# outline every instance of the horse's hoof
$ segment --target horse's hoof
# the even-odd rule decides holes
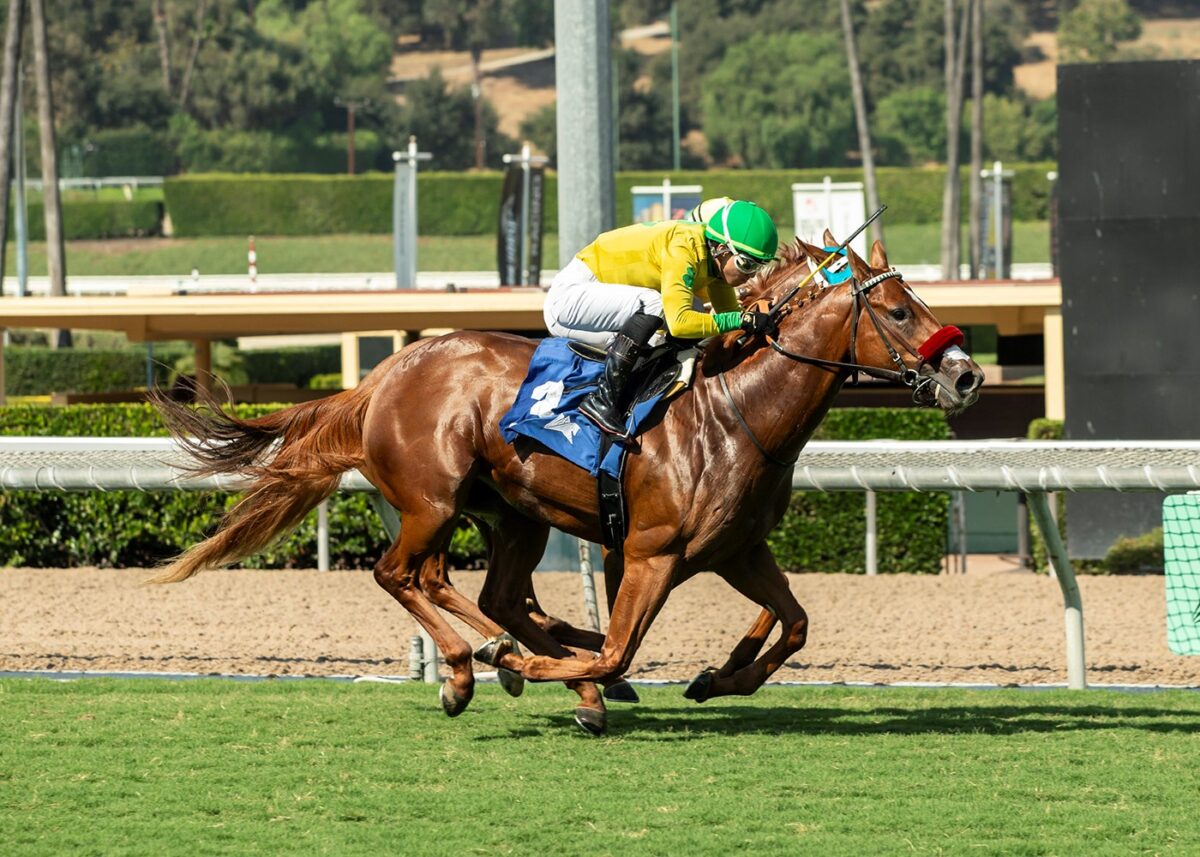
[[[487,641],[474,652],[474,658],[483,663],[493,666],[498,666],[498,661],[506,654],[511,653],[515,645],[515,641],[509,634],[501,634]]]
[[[605,699],[616,702],[633,703],[639,703],[640,699],[634,687],[626,679],[621,679],[604,688],[603,695]]]
[[[521,696],[525,687],[525,681],[521,674],[513,671],[502,668],[497,668],[497,679],[503,690],[512,697],[517,697]]]
[[[576,707],[575,712],[575,721],[586,733],[592,736],[602,736],[607,730],[607,716],[605,710],[581,707]]]
[[[684,697],[698,702],[704,702],[710,697],[715,673],[714,669],[710,667],[704,670],[694,678],[685,690]]]
[[[439,693],[439,697],[444,713],[450,717],[455,717],[462,713],[466,708],[470,700],[469,696],[465,697],[458,694],[449,682],[443,682],[440,687]]]

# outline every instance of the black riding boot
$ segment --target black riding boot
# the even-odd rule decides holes
[[[620,441],[628,441],[630,436],[622,418],[622,395],[633,369],[646,344],[662,322],[661,318],[639,312],[630,318],[622,327],[608,348],[605,370],[599,381],[596,389],[580,404],[579,411],[593,422],[605,433],[613,436]]]

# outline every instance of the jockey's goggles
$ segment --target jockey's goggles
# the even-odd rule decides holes
[[[737,251],[731,245],[726,244],[725,249],[732,255],[735,267],[738,272],[745,275],[750,275],[755,273],[768,264],[770,260],[759,259]]]

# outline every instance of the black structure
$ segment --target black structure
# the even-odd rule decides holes
[[[1066,380],[1066,438],[1075,440],[1200,439],[1200,61],[1171,61],[1062,66],[1058,68],[1059,228]],[[1137,535],[1161,524],[1161,495],[1074,495],[1068,499],[1069,553],[1080,558],[1101,557],[1119,535]]]

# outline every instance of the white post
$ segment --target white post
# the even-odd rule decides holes
[[[875,491],[869,489],[866,493],[866,530],[865,553],[865,571],[868,576],[874,576],[878,574],[877,554],[877,496]]]
[[[1086,664],[1084,650],[1084,632],[1081,595],[1071,562],[1051,512],[1048,496],[1044,491],[1027,494],[1029,505],[1046,545],[1051,567],[1063,593],[1068,683],[1070,689],[1086,689]]]
[[[418,162],[431,159],[431,153],[418,151],[416,136],[410,136],[406,152],[394,151],[392,156],[395,166],[393,194],[393,248],[396,289],[415,288],[417,269],[417,168]]]
[[[581,537],[578,541],[579,557],[579,567],[582,580],[584,599],[593,630],[599,632],[601,628],[597,597],[590,555],[590,543]]]
[[[255,245],[255,237],[251,234],[248,239],[248,266],[249,292],[256,292],[257,288],[257,257]]]
[[[521,285],[530,285],[529,256],[529,246],[530,242],[529,223],[530,187],[531,183],[530,168],[531,153],[529,142],[524,142],[521,151],[522,187],[521,229],[522,240],[520,254]]]
[[[833,226],[833,218],[834,212],[832,179],[831,176],[826,175],[823,180],[826,208],[826,225],[832,232]]]
[[[996,279],[1002,278],[1003,269],[1003,202],[1002,198],[1003,186],[1003,180],[1002,163],[998,160],[993,163],[993,215],[994,223],[995,261]]]
[[[319,503],[317,509],[317,536],[318,570],[325,573],[330,570],[329,536],[328,499]]]
[[[432,638],[427,631],[422,628],[420,634],[422,640],[423,656],[423,671],[425,683],[434,684],[439,682],[439,652]]]
[[[967,521],[965,502],[965,494],[959,491],[957,495],[958,501],[958,507],[957,511],[958,515],[959,539],[960,561],[960,572],[966,575],[968,568],[968,544]]]
[[[663,207],[663,220],[671,220],[672,204],[671,179],[668,177],[663,179],[663,197],[662,201]]]

